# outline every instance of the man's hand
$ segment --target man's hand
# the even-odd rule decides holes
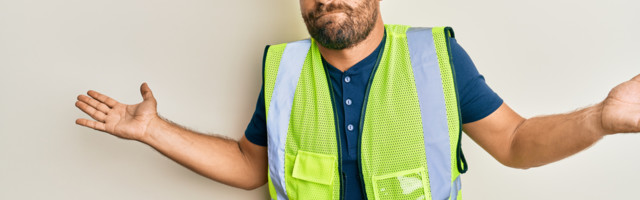
[[[640,132],[640,75],[639,75],[613,88],[606,99],[603,103],[602,118],[602,124],[604,131],[610,134],[615,133],[623,133]]]
[[[77,97],[78,100],[75,105],[84,112],[95,120],[83,119],[77,119],[76,123],[83,126],[106,132],[121,138],[126,139],[140,140],[146,136],[146,131],[151,121],[159,118],[157,114],[157,103],[150,89],[146,83],[143,83],[139,89],[143,98],[143,102],[133,105],[128,105],[120,103],[113,99],[107,96],[92,90],[88,91],[89,96],[81,95]]]

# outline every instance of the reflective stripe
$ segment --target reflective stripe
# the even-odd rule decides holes
[[[272,182],[276,191],[278,200],[288,200],[285,183],[285,147],[292,105],[297,84],[305,59],[312,42],[308,39],[287,44],[282,55],[269,108],[269,112],[267,118],[269,171]]]
[[[437,200],[448,199],[451,192],[451,154],[447,119],[444,94],[438,61],[431,28],[410,28],[406,33],[412,68],[414,76],[421,113],[425,148],[431,195],[432,199]]]
[[[450,194],[451,192],[450,200],[454,200],[458,199],[457,194],[458,196],[460,189],[461,191],[461,183],[460,176],[458,176],[454,181],[452,184]]]

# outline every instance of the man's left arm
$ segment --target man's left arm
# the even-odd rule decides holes
[[[481,146],[500,162],[506,166],[518,168],[529,168],[544,165],[570,156],[588,147],[607,134],[640,132],[640,74],[632,79],[613,88],[606,99],[599,104],[570,113],[536,117],[528,119],[523,118],[505,104],[503,103],[498,109],[488,116],[475,122],[464,124],[463,129],[473,140]]]

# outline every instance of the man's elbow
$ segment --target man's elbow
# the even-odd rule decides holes
[[[527,159],[517,158],[497,158],[495,159],[503,165],[511,168],[522,169],[524,170],[529,169],[534,167],[538,167],[544,165],[544,164],[537,163],[529,161],[525,160]]]
[[[266,182],[262,181],[253,183],[249,184],[245,184],[237,187],[243,189],[248,191],[256,189],[264,185],[265,185]]]
[[[535,167],[535,166],[528,165],[517,163],[507,163],[501,162],[503,165],[511,168],[521,169],[526,170],[530,168]]]

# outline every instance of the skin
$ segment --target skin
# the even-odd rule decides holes
[[[373,30],[370,33],[363,41],[349,48],[339,50],[327,48],[319,44],[318,46],[320,52],[327,62],[331,64],[338,69],[344,72],[374,51],[383,38],[384,36],[384,24],[378,8],[377,10],[378,14],[376,20]],[[336,2],[330,0],[301,0],[300,4],[302,15],[306,15],[306,13],[316,10],[317,7]],[[342,13],[338,12],[337,13],[329,14],[321,17],[320,20],[329,20],[338,21],[345,20],[348,16]],[[345,0],[338,3],[343,3],[351,7],[356,7],[363,0]]]
[[[536,117],[528,119],[523,118],[505,104],[484,119],[463,125],[464,131],[497,160],[507,166],[524,169],[544,165],[564,158],[583,150],[607,135],[618,133],[640,132],[640,74],[629,81],[624,82],[612,89],[607,98],[598,104],[570,113]],[[197,173],[222,183],[247,190],[263,186],[267,181],[267,148],[253,144],[243,137],[238,141],[194,132],[160,117],[157,113],[157,102],[148,84],[144,83],[139,88],[144,101],[133,105],[126,105],[95,91],[88,91],[87,95],[79,95],[76,104],[78,108],[89,115],[92,119],[76,119],[77,124],[108,133],[123,139],[136,140],[151,146],[161,153]],[[377,8],[378,15],[373,29],[366,38],[348,48],[338,50],[319,46],[320,52],[329,63],[344,71],[373,52],[382,39],[384,30],[381,16]],[[321,0],[300,0],[301,10],[303,15],[321,6],[337,2],[354,7],[365,0],[345,0],[341,1]],[[344,20],[348,15],[337,12],[322,16],[320,20]]]

